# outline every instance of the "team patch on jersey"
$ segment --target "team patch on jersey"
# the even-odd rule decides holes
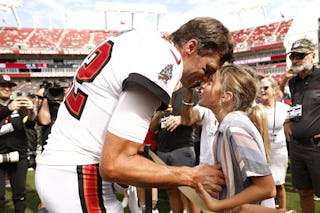
[[[164,69],[158,74],[158,79],[164,82],[165,83],[172,78],[173,65],[171,64],[167,64],[169,65],[166,65]]]

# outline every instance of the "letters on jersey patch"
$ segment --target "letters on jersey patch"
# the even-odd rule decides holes
[[[167,64],[163,70],[162,68],[162,70],[158,75],[158,79],[164,82],[165,83],[172,78],[173,65],[171,64]]]
[[[164,82],[165,83],[172,78],[173,64],[167,64],[163,70],[158,74],[158,80],[160,80]],[[170,51],[172,54],[175,60],[178,65],[181,63],[181,57],[179,60],[178,58],[175,53],[174,53],[172,49],[170,49]]]

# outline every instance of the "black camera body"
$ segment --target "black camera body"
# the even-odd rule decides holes
[[[49,101],[63,101],[64,95],[64,89],[61,87],[55,86],[57,87],[51,87],[46,90],[44,94],[44,95],[48,100]]]
[[[44,81],[40,86],[40,88],[44,88],[46,89],[44,95],[48,100],[50,102],[59,102],[63,101],[64,97],[64,88],[66,88],[69,86],[67,82],[54,82],[53,84],[50,82]]]

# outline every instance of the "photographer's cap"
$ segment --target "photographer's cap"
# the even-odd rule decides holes
[[[290,52],[287,54],[292,53],[304,53],[306,54],[314,51],[315,50],[315,46],[311,40],[305,38],[297,40],[293,43]]]
[[[8,75],[1,75],[0,78],[0,85],[10,85],[12,87],[17,86],[15,85],[17,84],[12,81],[10,76]]]

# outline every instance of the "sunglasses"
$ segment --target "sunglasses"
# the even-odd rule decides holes
[[[292,60],[294,59],[301,60],[303,59],[308,55],[312,53],[291,53],[289,57],[291,61]]]
[[[264,91],[268,90],[269,86],[263,86],[265,87],[260,87],[260,90],[264,90]]]

